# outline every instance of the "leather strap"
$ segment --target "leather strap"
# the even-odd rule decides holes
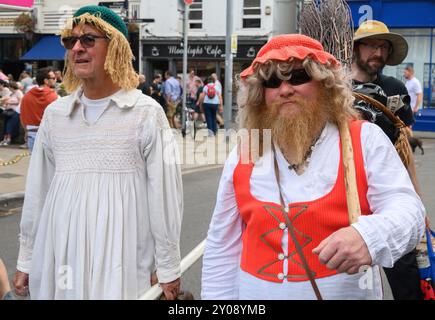
[[[310,281],[311,285],[318,300],[323,300],[323,299],[314,278],[314,274],[311,270],[308,264],[304,254],[301,246],[297,240],[294,227],[286,211],[286,207],[281,190],[279,171],[276,155],[275,149],[272,143],[274,154],[274,160],[276,181],[277,181],[280,197],[281,206],[285,213],[284,215],[289,232],[291,237],[293,241],[297,252],[301,259],[302,265]]]

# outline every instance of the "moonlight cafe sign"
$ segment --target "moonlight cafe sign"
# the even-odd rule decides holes
[[[188,58],[225,59],[225,43],[204,43],[200,44],[190,43],[188,46]],[[143,56],[150,58],[182,58],[184,49],[180,43],[174,43],[162,44],[143,44]],[[260,48],[262,44],[239,44],[238,48],[237,57],[242,58],[248,58],[253,59]]]

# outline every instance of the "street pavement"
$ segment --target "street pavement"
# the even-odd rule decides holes
[[[209,163],[205,163],[206,143],[199,137],[195,143],[189,136],[185,139],[177,137],[178,142],[182,146],[180,150],[185,162],[190,162],[182,164],[184,196],[184,213],[182,229],[181,248],[182,257],[186,256],[190,251],[206,237],[208,227],[215,204],[215,199],[223,162],[219,159],[224,159],[230,149],[216,147],[215,142],[207,145],[215,145],[215,158],[219,163],[211,161],[213,157],[209,158]],[[14,271],[18,249],[18,238],[19,222],[21,215],[21,200],[5,202],[5,197],[22,197],[24,188],[27,169],[30,157],[26,155],[27,151],[16,147],[0,148],[0,204],[10,206],[2,211],[0,206],[0,256],[4,261],[11,278]],[[435,136],[417,133],[416,136],[427,137],[423,139],[425,154],[421,155],[418,149],[415,154],[417,172],[423,193],[422,197],[431,221],[435,221],[435,187],[433,183],[435,176]],[[200,287],[202,262],[200,258],[183,276],[183,286],[194,294],[196,299],[200,299]],[[384,299],[389,300],[393,298],[387,282],[384,276]],[[194,163],[185,160],[187,155],[194,155],[198,163]],[[2,162],[8,162],[13,159],[13,163],[1,167]],[[217,141],[221,142],[225,140],[221,135]]]

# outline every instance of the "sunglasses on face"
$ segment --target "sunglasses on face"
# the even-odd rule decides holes
[[[100,36],[89,34],[84,34],[80,36],[72,36],[64,37],[62,38],[62,42],[64,47],[69,50],[73,48],[78,40],[79,41],[80,41],[81,46],[84,48],[91,48],[95,46],[96,39],[110,39],[106,36]]]
[[[292,70],[290,73],[290,79],[287,80],[283,80],[279,78],[276,74],[273,74],[268,80],[264,80],[262,85],[266,88],[279,88],[281,85],[283,81],[285,81],[292,85],[292,86],[296,86],[304,84],[310,82],[312,79],[308,74],[305,69],[295,69],[297,70]]]

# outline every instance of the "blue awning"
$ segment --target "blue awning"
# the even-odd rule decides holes
[[[20,58],[20,60],[64,60],[65,54],[65,49],[62,45],[60,41],[60,36],[52,35],[48,35],[42,37],[33,47]]]

